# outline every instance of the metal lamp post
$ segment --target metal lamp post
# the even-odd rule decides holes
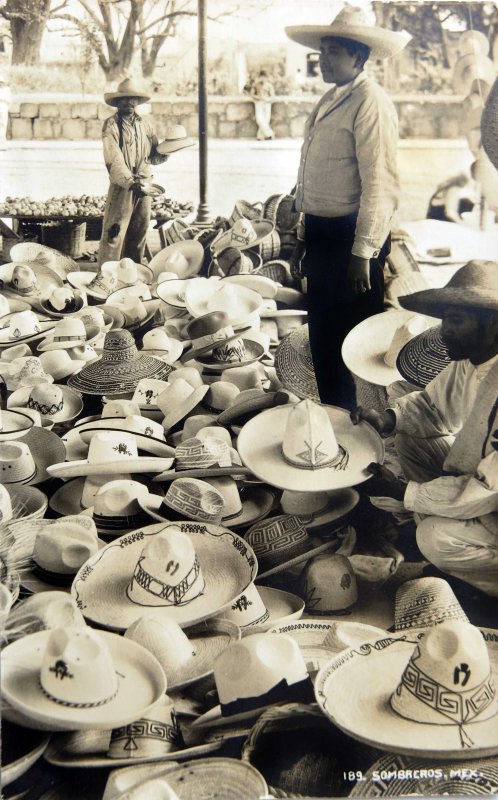
[[[207,200],[207,167],[208,153],[207,149],[208,131],[207,97],[206,78],[206,0],[198,0],[198,116],[199,138],[199,194],[200,200],[197,212],[196,222],[200,224],[206,224],[210,222],[210,212]]]

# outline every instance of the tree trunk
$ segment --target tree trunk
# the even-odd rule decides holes
[[[19,64],[34,65],[40,63],[40,54],[41,44],[47,21],[50,14],[50,0],[40,0],[34,3],[30,0],[8,0],[3,7],[2,16],[9,21],[12,40],[12,64]]]

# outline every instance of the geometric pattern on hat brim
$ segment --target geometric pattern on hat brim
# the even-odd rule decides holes
[[[284,337],[277,347],[275,353],[275,369],[278,378],[284,387],[301,398],[310,398],[318,402],[320,401],[312,360],[309,342],[308,324],[306,323]]]
[[[246,532],[245,539],[253,549],[258,560],[259,567],[257,581],[290,568],[295,565],[308,560],[338,544],[334,540],[315,546],[298,517],[294,515],[279,515],[256,523]]]
[[[451,361],[446,347],[441,337],[440,326],[435,326],[417,335],[404,345],[396,358],[396,368],[403,378],[418,387],[423,388],[441,372]]]
[[[194,624],[214,616],[234,601],[253,582],[257,569],[257,562],[252,550],[241,538],[227,528],[212,524],[186,520],[168,524],[162,523],[151,525],[126,535],[112,542],[87,561],[74,580],[71,591],[85,618],[112,630],[123,631],[144,613],[153,618],[159,618],[166,613],[182,627]],[[130,599],[127,590],[144,547],[159,532],[167,531],[169,527],[187,534],[191,537],[205,585],[203,593],[186,603],[158,606],[142,606]]]
[[[397,590],[394,609],[395,617],[395,631],[400,631],[426,628],[453,619],[469,622],[467,617],[448,582],[441,578],[424,577],[404,582]]]
[[[391,704],[391,698],[400,684],[417,646],[428,635],[426,631],[413,630],[387,635],[378,641],[366,643],[360,648],[350,648],[329,661],[319,672],[315,681],[315,694],[318,705],[334,725],[350,736],[378,749],[410,756],[420,756],[436,760],[453,759],[463,761],[472,757],[492,756],[498,754],[498,736],[496,696],[489,706],[489,693],[483,690],[480,697],[464,699],[465,690],[458,683],[455,689],[461,702],[453,705],[452,689],[440,686],[433,677],[424,679],[423,675],[413,688],[413,696],[426,705],[428,714],[439,714],[440,723],[416,721],[398,713]],[[498,635],[489,636],[489,630],[484,637],[490,661],[490,680],[495,686],[498,678]],[[453,712],[462,714],[463,722],[459,724],[456,716],[450,716]],[[471,722],[465,723],[464,714],[472,714]]]
[[[391,753],[383,756],[372,764],[364,774],[361,782],[355,783],[349,795],[350,798],[405,797],[461,796],[480,795],[492,796],[498,793],[498,759],[492,758],[466,761],[440,761],[433,765],[422,759]]]

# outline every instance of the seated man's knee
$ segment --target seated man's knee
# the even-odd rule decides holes
[[[440,519],[436,517],[426,517],[417,526],[416,536],[417,546],[424,557],[429,561],[437,566],[444,562],[443,552],[440,546],[441,542],[441,535]]]

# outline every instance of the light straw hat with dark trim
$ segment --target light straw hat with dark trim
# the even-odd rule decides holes
[[[474,309],[486,309],[498,311],[498,262],[486,260],[472,260],[457,270],[445,286],[438,288],[422,290],[409,295],[399,296],[399,302],[404,308],[440,318],[449,307],[454,307]]]
[[[127,78],[120,82],[116,91],[104,93],[104,100],[106,104],[117,107],[116,101],[125,97],[137,97],[140,105],[150,100],[150,95],[145,91],[145,87],[139,82],[132,78]]]

